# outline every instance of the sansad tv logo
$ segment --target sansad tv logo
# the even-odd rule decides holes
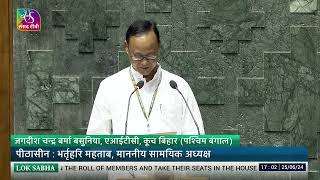
[[[41,18],[39,12],[33,9],[17,9],[17,29],[21,31],[40,31],[41,29]]]

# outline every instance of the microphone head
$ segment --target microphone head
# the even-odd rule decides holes
[[[173,80],[172,80],[168,83],[170,83],[170,85],[173,89],[177,89],[177,83]]]
[[[137,86],[140,90],[144,85],[144,81],[140,80],[142,81],[139,81],[137,84]]]

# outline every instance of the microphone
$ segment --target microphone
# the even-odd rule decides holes
[[[136,88],[141,89],[144,85],[144,81],[140,80],[142,81],[140,81],[136,84]]]
[[[142,88],[144,85],[144,80],[143,82],[142,80],[138,82],[135,86],[135,87],[134,91],[130,94],[128,102],[127,111],[125,125],[125,136],[127,133],[127,129],[128,117],[129,113],[130,101],[132,96],[137,90]]]
[[[198,124],[195,119],[186,100],[185,98],[178,88],[178,87],[177,83],[173,80],[172,79],[169,83],[171,87],[172,88],[177,90],[182,97],[191,115],[195,125],[197,129],[198,135],[200,135],[200,132]]]

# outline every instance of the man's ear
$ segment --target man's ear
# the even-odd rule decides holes
[[[124,42],[124,46],[127,53],[128,54],[129,54],[128,49],[128,44],[126,40]]]
[[[158,57],[157,61],[160,62],[161,58],[160,60],[160,54],[161,54],[160,50],[161,48],[159,46],[158,52],[157,52],[159,57]]]

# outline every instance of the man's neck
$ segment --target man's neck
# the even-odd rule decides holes
[[[146,79],[146,83],[147,82],[151,81],[154,77],[159,67],[159,64],[157,64],[154,69],[153,69],[149,75],[144,76],[142,77]]]

